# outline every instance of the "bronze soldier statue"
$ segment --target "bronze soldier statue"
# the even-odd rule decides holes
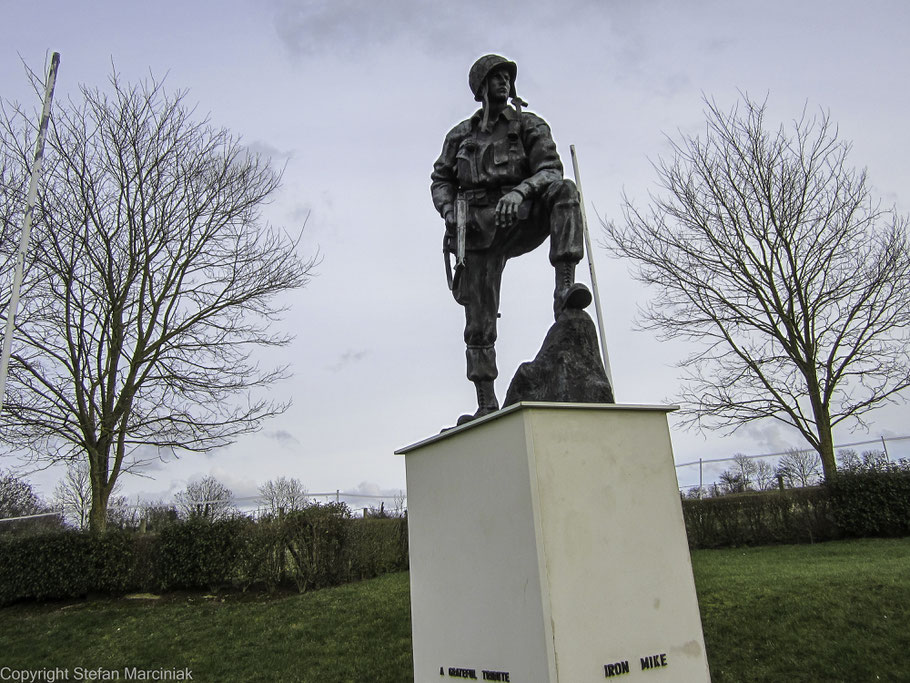
[[[475,384],[478,407],[476,413],[459,418],[459,425],[499,409],[493,383],[498,374],[495,351],[502,271],[508,259],[534,250],[550,237],[549,259],[555,270],[554,315],[557,319],[566,308],[584,308],[592,301],[589,289],[575,280],[575,267],[584,255],[582,222],[576,185],[563,177],[563,167],[546,121],[522,108],[528,105],[516,95],[517,64],[497,55],[486,55],[477,60],[469,71],[469,87],[482,108],[452,129],[447,135],[431,175],[433,203],[445,221],[444,251],[449,269],[449,253],[457,255],[454,277],[449,278],[455,300],[464,307],[467,377]]]

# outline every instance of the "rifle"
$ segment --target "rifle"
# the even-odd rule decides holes
[[[453,268],[450,257],[452,253],[449,233],[444,234],[443,249],[448,288],[453,291],[457,288],[465,266],[465,252],[467,220],[467,200],[463,195],[459,195],[455,201],[456,234],[455,245],[455,263]]]

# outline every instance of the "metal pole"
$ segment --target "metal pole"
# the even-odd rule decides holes
[[[59,53],[53,52],[51,58],[51,63],[47,78],[45,95],[29,182],[26,209],[15,266],[12,291],[7,313],[7,318],[0,363],[0,412],[3,408],[11,349],[12,338],[15,326],[15,318],[18,306],[25,259],[28,250],[33,216],[37,195],[37,187],[43,160],[43,154],[57,72],[60,59]]]
[[[615,399],[616,389],[613,380],[606,343],[601,304],[592,253],[592,249],[586,217],[585,204],[575,146],[570,144],[570,149],[576,186],[578,190],[585,245],[590,274],[598,328],[600,339],[605,372]]]
[[[882,435],[880,438],[883,446],[884,456],[885,454],[886,461],[890,462],[890,459],[885,439]]]

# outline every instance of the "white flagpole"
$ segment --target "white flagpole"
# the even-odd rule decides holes
[[[591,280],[592,289],[605,372],[613,392],[615,401],[616,390],[613,380],[605,336],[601,303],[593,259],[592,250],[585,209],[585,205],[576,152],[574,145],[570,145],[574,176],[579,195],[581,216],[582,220],[586,252]]]
[[[53,52],[51,58],[51,62],[47,78],[45,95],[29,182],[26,208],[16,262],[11,296],[7,312],[7,318],[0,363],[0,411],[4,402],[12,338],[15,326],[15,318],[18,307],[24,264],[29,245],[33,216],[37,195],[37,187],[42,165],[45,141],[50,115],[53,95],[60,58],[59,53]]]

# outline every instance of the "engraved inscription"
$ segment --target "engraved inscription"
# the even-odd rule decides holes
[[[641,668],[643,670],[647,670],[660,668],[668,666],[667,657],[666,653],[662,653],[640,658]]]
[[[440,665],[439,670],[439,675],[454,678],[478,680],[477,670],[473,668],[453,667],[446,668]],[[505,671],[487,670],[481,670],[481,679],[485,681],[493,681],[507,683],[511,683],[510,672]]]
[[[607,678],[630,673],[630,663],[626,660],[625,660],[611,664],[604,665],[605,678]]]
[[[448,668],[448,676],[454,678],[472,679],[477,680],[477,675],[475,669],[452,667]]]

